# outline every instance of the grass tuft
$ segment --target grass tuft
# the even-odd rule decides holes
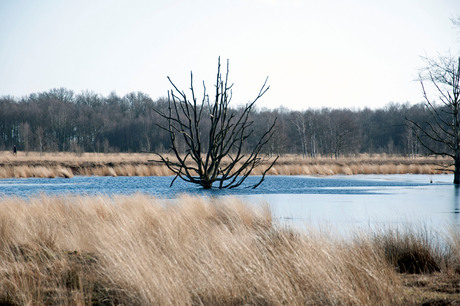
[[[376,247],[381,249],[387,262],[393,266],[397,272],[401,273],[418,274],[424,274],[445,271],[453,268],[453,263],[458,254],[452,253],[450,247],[438,239],[439,235],[435,236],[425,228],[421,227],[419,229],[407,228],[402,229],[396,228],[383,230],[380,233],[374,234],[373,241]]]

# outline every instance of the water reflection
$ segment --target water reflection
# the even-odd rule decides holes
[[[456,223],[460,223],[459,221],[460,209],[460,203],[459,205],[460,199],[460,186],[458,185],[454,185],[455,194],[454,199],[454,210],[453,208],[454,217],[456,221]]]

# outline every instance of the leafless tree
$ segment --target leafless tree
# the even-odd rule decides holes
[[[348,110],[331,110],[327,112],[328,116],[324,118],[325,130],[325,134],[331,156],[333,155],[337,160],[342,154],[357,151],[359,134],[357,124],[352,116],[352,112]]]
[[[193,76],[191,72],[191,98],[187,97],[184,91],[179,90],[169,77],[168,78],[173,88],[168,94],[168,109],[166,113],[157,110],[158,114],[167,121],[167,125],[158,126],[168,132],[170,140],[170,150],[174,156],[173,160],[163,154],[157,154],[161,162],[165,164],[175,175],[171,186],[178,177],[188,182],[200,185],[206,189],[212,188],[214,182],[218,188],[232,188],[240,186],[256,167],[265,164],[267,165],[259,181],[251,187],[257,188],[263,181],[267,172],[274,164],[278,157],[271,161],[268,155],[262,153],[262,149],[273,136],[276,119],[255,143],[249,151],[245,150],[244,146],[252,134],[250,115],[257,100],[261,98],[269,88],[265,81],[256,98],[238,111],[229,108],[229,104],[232,98],[232,84],[228,84],[229,63],[227,59],[227,71],[223,78],[221,71],[220,57],[218,64],[214,101],[211,103],[203,81],[204,92],[202,100],[198,102],[193,85]],[[181,153],[180,142],[185,146],[185,150]]]
[[[417,135],[414,130],[414,129],[407,125],[404,133],[404,137],[406,149],[406,154],[411,158],[415,158],[417,155],[419,151],[419,143],[417,139]]]
[[[40,155],[42,155],[44,148],[44,132],[43,128],[39,127],[38,127],[35,133],[36,135],[37,140],[38,144],[39,152],[40,150]]]
[[[30,149],[30,144],[32,136],[32,132],[30,128],[30,124],[27,122],[23,123],[21,123],[19,128],[22,142],[23,142],[24,147],[24,151],[25,151],[27,155]]]
[[[294,123],[298,133],[303,156],[308,158],[308,145],[307,128],[307,124],[305,116],[305,114],[301,112],[297,112],[295,113],[294,114],[295,118]]]
[[[460,71],[460,56],[457,58],[451,56],[447,56],[436,59],[426,59],[427,67],[424,74],[420,74],[420,80],[427,109],[431,112],[432,121],[426,121],[425,124],[408,119],[409,123],[414,127],[417,132],[417,137],[422,146],[426,148],[432,154],[451,157],[454,162],[454,184],[460,184],[460,120],[459,116],[460,106],[460,89],[459,85]],[[429,97],[427,85],[429,84],[435,90],[441,103],[438,105]],[[427,80],[428,84],[424,84]]]

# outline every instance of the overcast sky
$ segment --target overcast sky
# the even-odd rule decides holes
[[[143,0],[0,0],[0,96],[11,95],[18,97],[63,86],[78,93],[85,89],[105,96],[114,90],[119,96],[134,91],[146,92],[154,99],[164,96],[171,87],[165,77],[170,76],[180,88],[187,89],[190,85],[190,70],[194,73],[195,86],[201,92],[203,79],[211,90],[215,76],[218,57],[230,60],[230,79],[234,83],[233,104],[246,103],[256,96],[266,77],[269,77],[270,89],[258,103],[259,107],[273,108],[283,106],[292,109],[331,107],[378,108],[392,102],[406,102],[417,103],[422,101],[420,86],[416,81],[418,71],[423,65],[421,55],[431,57],[448,52],[455,56],[460,55],[460,28],[452,25],[450,18],[460,16],[460,0],[193,0],[175,0],[169,1]]]

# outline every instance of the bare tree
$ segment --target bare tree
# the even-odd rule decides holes
[[[37,144],[39,148],[40,152],[40,156],[41,155],[43,154],[44,144],[44,131],[42,127],[38,127],[35,132],[37,140]]]
[[[359,146],[359,130],[350,110],[343,109],[341,110],[334,110],[328,111],[328,115],[325,119],[326,128],[325,130],[329,146],[330,153],[337,159],[343,154],[357,151]]]
[[[427,149],[432,154],[451,157],[454,161],[454,184],[460,184],[460,120],[459,116],[460,106],[460,89],[459,85],[460,71],[460,58],[449,57],[440,57],[436,60],[432,59],[426,59],[427,67],[425,74],[420,74],[420,80],[427,109],[431,112],[432,121],[427,120],[424,124],[413,120],[408,119],[410,125],[414,127],[417,132],[417,137],[421,145]],[[435,101],[428,97],[427,86],[424,81],[428,81],[432,88],[437,92],[440,105],[435,104]]]
[[[23,123],[21,123],[19,128],[21,137],[21,142],[22,140],[24,147],[24,151],[26,152],[26,156],[27,155],[30,149],[30,145],[32,133],[30,128],[30,124],[27,122]]]
[[[261,98],[269,88],[265,81],[256,98],[238,111],[229,108],[229,104],[232,98],[232,84],[228,84],[229,63],[227,59],[227,71],[223,79],[219,57],[218,64],[214,101],[211,103],[203,81],[204,94],[201,103],[197,101],[193,85],[193,76],[191,72],[191,98],[187,97],[185,92],[179,90],[169,77],[168,78],[173,88],[168,94],[168,109],[167,113],[156,110],[158,114],[167,121],[167,125],[159,125],[159,127],[167,131],[170,139],[170,150],[174,156],[173,160],[161,154],[157,154],[162,162],[176,175],[171,184],[179,177],[185,181],[200,185],[206,189],[212,188],[214,182],[218,188],[232,188],[240,186],[256,167],[263,164],[267,165],[259,181],[251,187],[257,188],[263,181],[267,172],[274,164],[278,157],[271,161],[268,155],[262,153],[262,149],[273,136],[276,119],[255,143],[248,152],[244,147],[252,134],[250,115],[257,100]],[[182,153],[180,149],[181,144],[186,148]]]
[[[414,130],[414,129],[409,126],[406,125],[406,128],[404,133],[405,147],[405,151],[407,155],[411,158],[415,158],[417,156],[419,149],[419,143],[417,139],[417,135]]]
[[[305,158],[308,157],[308,145],[307,128],[307,124],[305,116],[305,114],[301,112],[295,112],[294,114],[295,118],[294,122],[296,128],[298,132],[300,142],[302,153],[302,154]]]

